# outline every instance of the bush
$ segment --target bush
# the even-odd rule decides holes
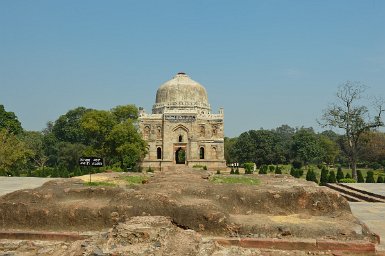
[[[234,174],[238,174],[239,175],[240,174],[239,169],[240,168],[237,168],[234,173]]]
[[[292,165],[294,168],[295,169],[301,169],[303,165],[303,162],[298,160],[294,160],[292,163]]]
[[[356,181],[354,179],[350,178],[346,178],[342,179],[338,182],[343,183],[356,183]]]
[[[308,171],[306,175],[306,180],[308,181],[312,181],[318,184],[318,180],[317,180],[315,171],[312,169],[308,170]]]
[[[345,179],[352,179],[352,177],[348,171],[345,176]]]
[[[218,170],[217,169],[216,174],[221,174],[220,170]]]
[[[207,170],[207,166],[203,166],[203,170]]]
[[[234,170],[235,169],[231,168],[230,174],[235,174]]]
[[[270,165],[269,167],[269,171],[272,172],[275,170],[275,166],[274,165]]]
[[[380,169],[382,166],[380,163],[374,162],[370,164],[369,163],[369,167],[373,169],[374,170]]]
[[[384,181],[383,177],[382,176],[378,176],[377,181],[377,183],[383,183]]]
[[[334,171],[330,171],[328,178],[328,183],[336,183],[336,176]]]
[[[260,169],[259,170],[259,174],[267,174],[268,168],[268,166],[266,165],[261,165]]]
[[[328,175],[329,171],[325,168],[324,167],[321,171],[320,184],[321,185],[326,185],[326,184],[328,181]]]
[[[282,172],[281,168],[277,165],[275,169],[275,174],[282,174]]]
[[[253,173],[254,163],[250,163],[251,162],[247,163],[243,163],[245,164],[243,165],[245,170],[245,174],[251,174]]]
[[[364,183],[365,182],[362,174],[361,170],[357,170],[357,182],[360,183]]]
[[[369,171],[367,172],[366,183],[375,183],[374,176],[374,175],[373,171]]]
[[[292,167],[290,173],[290,175],[296,178],[300,178],[303,174],[304,171],[301,169],[296,169]]]
[[[339,183],[340,181],[340,180],[344,178],[344,175],[341,167],[339,166],[337,170],[337,174],[336,178]]]

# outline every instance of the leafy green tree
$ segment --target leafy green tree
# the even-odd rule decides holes
[[[366,183],[375,183],[374,176],[374,175],[373,171],[369,171],[367,172]]]
[[[101,154],[103,154],[104,150],[105,143],[110,133],[113,128],[117,123],[117,122],[114,116],[111,112],[102,110],[92,110],[85,113],[82,117],[81,122],[81,126],[84,131],[88,141],[87,145],[90,145]]]
[[[116,108],[111,109],[112,114],[116,117],[117,122],[120,123],[127,121],[128,119],[132,119],[133,120],[137,119],[139,115],[138,108],[134,105],[130,105],[121,105],[114,107]]]
[[[330,171],[328,178],[328,183],[336,183],[337,179],[336,181],[336,176],[334,171]]]
[[[380,168],[380,167],[379,163],[385,159],[385,133],[378,131],[372,131],[366,133],[362,135],[362,139],[363,143],[362,147],[359,152],[359,157],[361,161],[365,161],[373,163],[373,167],[375,167]]]
[[[317,137],[312,128],[302,128],[296,132],[293,138],[293,142],[292,149],[295,157],[300,160],[304,161],[306,165],[313,161],[317,159],[322,159],[325,154],[324,150],[323,150]]]
[[[336,177],[338,182],[340,182],[340,180],[344,178],[344,176],[341,166],[339,166],[337,170],[337,176]]]
[[[321,151],[325,153],[324,154],[322,160],[323,161],[329,165],[334,164],[335,160],[339,154],[339,148],[338,144],[334,141],[323,135],[319,135],[318,137],[320,145],[320,146],[323,150]]]
[[[360,183],[365,183],[364,178],[362,174],[361,170],[357,170],[357,182]]]
[[[86,113],[91,111],[91,109],[87,109],[83,107],[77,107],[77,108],[70,110],[65,114],[59,117],[55,122],[52,127],[52,131],[56,139],[59,141],[74,143],[80,143],[87,144],[87,138],[81,124],[83,117]]]
[[[234,146],[238,138],[231,138],[225,137],[224,140],[224,156],[227,163],[232,163],[237,162],[237,157],[235,153],[234,152]]]
[[[308,170],[308,171],[306,175],[306,180],[311,181],[312,181],[318,184],[318,182],[315,171],[312,169]]]
[[[384,181],[383,177],[379,175],[377,179],[377,183],[383,183]]]
[[[29,161],[33,168],[41,168],[45,167],[47,160],[48,162],[48,157],[46,156],[43,142],[44,136],[41,132],[31,131],[27,131],[23,133],[22,139],[26,146],[30,151],[31,153],[29,156]]]
[[[376,113],[374,118],[370,118],[368,107],[356,103],[361,99],[365,89],[364,85],[360,83],[347,81],[342,85],[339,88],[337,93],[338,103],[331,106],[325,110],[322,117],[322,125],[334,127],[342,129],[345,133],[345,137],[344,150],[349,159],[352,169],[353,178],[357,180],[357,170],[356,172],[359,151],[362,135],[373,129],[377,128],[384,125],[381,119],[381,115],[384,110],[383,107],[383,102],[379,101],[375,103],[376,107]]]
[[[114,126],[111,131],[107,138],[106,143],[106,151],[109,158],[114,160],[120,162],[122,167],[133,167],[139,161],[143,158],[146,152],[146,144],[138,132],[132,120],[127,120]]]
[[[0,129],[0,175],[13,175],[17,176],[21,173],[19,171],[21,167],[27,163],[28,158],[32,152],[26,147],[25,143],[18,138],[15,134],[3,128],[4,129]]]
[[[293,142],[293,137],[295,133],[295,128],[293,128],[285,124],[271,131],[275,132],[276,140],[274,147],[276,162],[279,163],[284,163],[286,164],[290,162],[293,158],[292,154],[291,149]]]
[[[12,112],[7,112],[4,107],[4,105],[0,105],[0,130],[5,129],[10,133],[17,134],[21,134],[23,131],[21,124],[18,120],[17,116]]]
[[[78,162],[80,157],[85,155],[86,150],[87,148],[85,145],[77,143],[61,142],[58,145],[57,160],[58,158],[57,164],[61,166],[63,168],[61,169],[73,170],[78,166]]]

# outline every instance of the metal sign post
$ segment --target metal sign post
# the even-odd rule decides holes
[[[104,165],[104,163],[103,158],[99,157],[80,157],[79,160],[79,164],[80,166],[97,167],[103,167]],[[91,168],[89,169],[90,179],[90,184],[91,182]]]

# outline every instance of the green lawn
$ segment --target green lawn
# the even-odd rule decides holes
[[[87,186],[102,186],[113,187],[117,186],[116,184],[109,182],[105,182],[102,181],[98,182],[85,182],[84,185]]]
[[[260,180],[254,177],[249,177],[241,175],[234,175],[228,176],[216,175],[211,178],[210,177],[210,181],[214,183],[227,184],[239,184],[256,185],[260,184]]]
[[[142,184],[144,180],[145,181],[148,180],[148,177],[142,176],[136,175],[138,176],[130,175],[131,176],[126,176],[121,178],[129,184]]]

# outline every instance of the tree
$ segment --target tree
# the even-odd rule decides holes
[[[383,183],[384,181],[383,177],[382,176],[378,176],[377,181],[377,183]]]
[[[376,162],[378,163],[385,159],[385,134],[381,132],[377,131],[372,131],[374,132],[369,132],[364,134],[362,139],[363,143],[362,148],[360,152],[360,160],[371,162],[373,163]]]
[[[141,160],[144,156],[146,152],[146,144],[138,132],[134,124],[133,120],[127,120],[118,124],[113,127],[110,133],[107,137],[105,146],[107,155],[112,161],[116,162],[120,162],[122,168],[127,167],[131,167],[135,166],[137,162]]]
[[[138,118],[139,114],[138,108],[134,105],[130,105],[121,105],[114,107],[116,108],[111,109],[111,113],[116,117],[118,123],[120,123],[126,121],[127,119],[131,119],[134,120]]]
[[[358,105],[357,102],[361,99],[365,89],[364,84],[357,82],[352,82],[348,81],[339,87],[337,94],[338,102],[324,110],[321,123],[324,127],[329,126],[338,128],[343,130],[345,134],[345,142],[346,147],[345,150],[351,165],[352,169],[353,178],[357,180],[356,163],[357,165],[359,147],[362,135],[371,130],[384,125],[381,119],[381,115],[384,110],[383,107],[383,102],[378,101],[375,103],[376,109],[376,114],[374,118],[370,118],[368,108],[362,105]]]
[[[41,132],[31,131],[25,131],[23,137],[23,141],[25,142],[26,146],[30,151],[31,153],[29,156],[32,167],[33,166],[36,168],[44,168],[45,165],[48,160],[48,158],[45,153],[44,148],[44,144],[43,142],[44,136]]]
[[[237,160],[236,156],[234,152],[234,146],[237,140],[237,138],[231,138],[225,137],[224,140],[224,156],[227,163],[232,163],[237,162]]]
[[[323,150],[321,151],[325,153],[324,154],[322,160],[329,165],[334,164],[336,158],[339,154],[339,148],[337,143],[326,136],[325,136],[321,134],[318,139],[321,147]]]
[[[86,112],[83,116],[81,120],[81,126],[84,131],[87,138],[87,145],[90,145],[101,154],[103,154],[104,150],[105,143],[109,134],[113,128],[117,123],[116,119],[112,113],[108,111],[98,110],[93,110]]]
[[[19,169],[22,165],[26,164],[27,160],[31,153],[31,152],[26,146],[24,142],[19,139],[16,135],[9,131],[3,128],[4,129],[0,129],[0,175],[14,175],[19,176]]]
[[[86,113],[91,111],[91,109],[87,109],[83,107],[77,107],[77,108],[70,110],[65,114],[61,116],[57,119],[52,127],[52,131],[56,138],[60,141],[74,143],[80,143],[87,144],[87,139],[81,123],[83,117]]]
[[[320,144],[318,139],[312,128],[302,128],[297,131],[293,138],[292,150],[296,158],[303,161],[306,165],[315,160],[316,159],[322,159],[324,155],[324,151]]]
[[[19,134],[23,132],[23,130],[21,124],[18,120],[16,115],[12,112],[7,112],[2,104],[1,106],[0,104],[0,131],[1,129],[5,129],[9,132],[15,134]]]

